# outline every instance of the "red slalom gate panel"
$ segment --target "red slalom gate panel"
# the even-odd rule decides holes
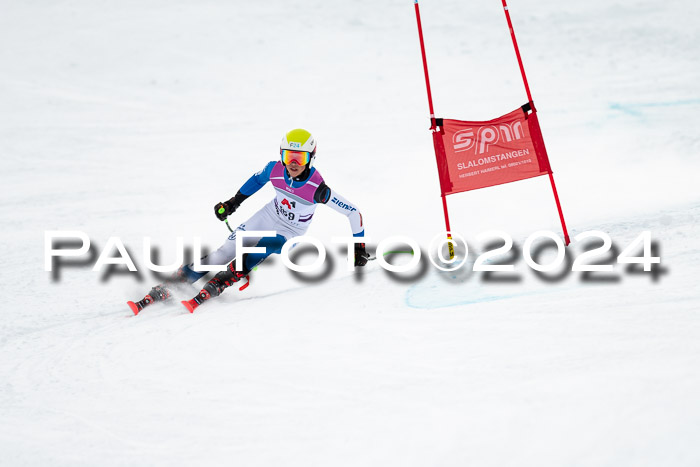
[[[522,107],[500,117],[489,121],[464,121],[448,119],[437,119],[438,131],[433,134],[441,182],[442,195],[447,195],[516,181],[547,174],[551,171],[535,112],[528,114]]]

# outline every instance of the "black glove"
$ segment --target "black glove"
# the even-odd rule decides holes
[[[369,255],[366,251],[365,247],[365,243],[355,243],[354,250],[354,254],[355,260],[354,265],[357,267],[361,267],[366,265],[369,259]]]
[[[215,206],[215,215],[219,220],[224,221],[230,214],[234,213],[244,200],[248,198],[248,195],[243,195],[239,190],[236,195],[227,201],[218,203]]]
[[[216,204],[214,208],[216,217],[220,220],[223,221],[231,214],[235,211],[235,208],[232,208],[229,202],[221,202]]]

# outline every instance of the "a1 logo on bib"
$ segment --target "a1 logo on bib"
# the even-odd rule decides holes
[[[281,203],[283,206],[287,206],[288,209],[291,209],[296,207],[296,203],[295,201],[291,201],[291,202],[285,198]]]

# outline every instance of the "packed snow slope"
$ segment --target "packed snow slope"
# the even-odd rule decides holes
[[[198,236],[207,248],[216,248],[229,233],[211,212],[214,203],[230,198],[249,176],[277,157],[282,133],[298,126],[311,130],[319,141],[317,165],[329,185],[361,207],[371,248],[392,235],[413,237],[425,251],[444,226],[413,5],[410,1],[269,1],[263,2],[107,1],[5,2],[0,20],[0,144],[1,173],[0,444],[3,465],[39,465],[488,466],[695,466],[700,464],[700,311],[699,154],[700,8],[696,2],[512,0],[510,10],[571,236],[595,229],[611,236],[614,249],[596,259],[609,263],[643,231],[650,231],[661,265],[644,274],[616,264],[613,272],[585,275],[559,270],[538,277],[519,253],[532,231],[562,231],[546,177],[448,197],[453,228],[468,239],[472,252],[464,268],[451,274],[439,271],[423,256],[416,273],[391,275],[374,260],[362,271],[347,272],[342,250],[329,239],[350,234],[346,218],[319,206],[309,233],[328,245],[328,268],[314,276],[292,274],[277,257],[260,266],[246,291],[231,290],[191,314],[177,303],[157,304],[134,317],[124,303],[142,297],[158,279],[144,267],[143,238],[149,236],[162,264],[175,261],[177,236],[190,248]],[[425,1],[420,7],[437,116],[475,121],[496,118],[525,103],[526,97],[499,0]],[[496,229],[509,233],[517,247],[512,273],[490,276],[470,271],[476,255],[487,248],[478,233]],[[44,270],[44,235],[51,230],[83,231],[91,240],[91,252],[52,273]],[[110,237],[120,237],[140,271],[91,269]],[[241,223],[273,196],[266,186],[231,216],[231,224]],[[575,241],[568,249],[574,259],[592,245]],[[189,299],[198,289],[182,288],[176,297]],[[404,265],[412,258],[404,253],[391,260]]]

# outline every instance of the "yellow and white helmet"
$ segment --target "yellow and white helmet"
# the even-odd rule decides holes
[[[316,150],[316,142],[313,136],[307,131],[303,129],[294,129],[285,134],[280,145],[280,152],[282,161],[285,165],[293,160],[297,161],[298,165],[304,165],[308,164],[310,169],[314,164]]]

